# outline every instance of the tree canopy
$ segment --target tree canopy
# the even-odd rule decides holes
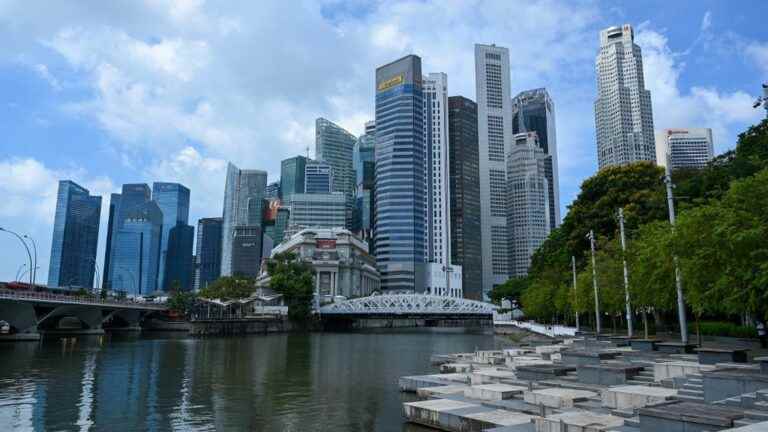
[[[306,323],[311,316],[313,295],[313,282],[314,270],[310,264],[297,259],[295,254],[286,252],[276,255],[267,262],[267,270],[270,277],[270,288],[282,295],[288,307],[289,320],[298,323]]]
[[[253,278],[239,275],[233,276],[224,276],[219,278],[206,287],[199,291],[199,296],[205,298],[211,299],[228,300],[246,298],[253,294],[255,287]]]

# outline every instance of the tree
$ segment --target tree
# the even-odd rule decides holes
[[[314,270],[310,264],[297,259],[294,253],[282,253],[276,255],[267,262],[267,270],[270,277],[270,287],[275,291],[283,295],[283,299],[288,306],[288,315],[290,320],[296,323],[305,324],[311,316],[313,295],[313,284]]]
[[[176,290],[171,293],[167,303],[168,309],[180,315],[185,316],[192,308],[196,298],[196,294],[192,292],[187,292],[179,290]]]
[[[491,301],[499,305],[503,299],[516,300],[520,300],[522,294],[529,285],[528,279],[523,277],[524,278],[511,278],[502,284],[494,287],[490,294]]]
[[[198,296],[209,299],[218,299],[223,301],[248,297],[254,292],[254,282],[252,278],[244,276],[237,275],[233,276],[224,276],[219,278],[200,291]]]

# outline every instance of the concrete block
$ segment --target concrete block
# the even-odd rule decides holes
[[[662,353],[675,354],[688,354],[693,353],[694,348],[697,346],[693,344],[685,344],[677,342],[660,342],[655,345],[657,350]]]
[[[664,342],[663,340],[653,339],[630,339],[629,343],[631,348],[635,350],[642,351],[656,351],[656,344]]]
[[[562,355],[562,363],[566,365],[575,366],[579,366],[589,364],[599,364],[604,360],[611,360],[620,355],[616,352],[601,352],[579,351],[565,351],[561,353]]]
[[[505,356],[509,357],[513,357],[524,356],[528,354],[533,352],[532,350],[523,348],[513,348],[511,349],[507,349],[503,350]]]
[[[537,346],[535,349],[537,354],[541,355],[545,353],[549,354],[559,352],[567,348],[567,347],[561,344],[562,345],[547,345]]]
[[[470,384],[470,378],[469,374],[465,373],[446,373],[444,374],[439,374],[427,375],[427,377],[435,378],[441,380],[445,382],[453,382],[457,383]]]
[[[670,402],[639,409],[640,427],[641,432],[673,431],[678,432],[694,432],[717,431],[733,427],[733,421],[744,417],[744,413],[740,410],[710,404],[691,402]]]
[[[458,385],[449,385],[428,387],[418,388],[416,392],[418,396],[422,398],[426,398],[436,396],[441,396],[455,394],[463,394],[465,389],[469,388],[469,386],[460,384]]]
[[[704,348],[697,348],[698,360],[700,364],[704,364],[713,365],[719,363],[746,363],[748,359],[748,355],[749,349],[726,349]]]
[[[756,423],[749,425],[731,429],[728,429],[722,432],[764,432],[768,431],[768,421]]]
[[[474,413],[465,415],[466,418],[480,421],[484,423],[489,423],[501,426],[511,426],[531,423],[533,416],[526,414],[503,410],[495,410],[486,412]]]
[[[547,417],[534,417],[535,432],[592,432],[607,431],[624,425],[624,418],[606,414],[599,414],[583,411],[577,411],[551,415]]]
[[[630,379],[641,372],[644,367],[621,364],[603,364],[599,365],[584,365],[578,367],[578,376],[579,382],[586,384],[593,384],[610,386],[611,385],[623,385]]]
[[[511,371],[492,369],[483,369],[472,372],[470,375],[470,383],[473,385],[499,383],[506,379],[516,379],[516,374]]]
[[[714,402],[735,396],[758,391],[759,390],[768,389],[768,376],[756,369],[736,368],[720,368],[703,373],[704,395],[705,402]]]
[[[572,408],[575,402],[579,402],[584,401],[590,398],[598,396],[595,392],[563,388],[549,388],[524,392],[524,398],[525,402],[534,405],[543,405],[552,408]]]
[[[601,397],[603,406],[614,409],[626,409],[630,408],[635,409],[666,401],[677,395],[678,390],[659,387],[653,387],[638,385],[630,385],[626,386],[618,386],[609,388],[603,391]]]
[[[524,365],[516,368],[516,375],[519,380],[530,381],[537,381],[555,379],[565,375],[571,371],[576,371],[575,367],[564,366],[548,364],[535,364],[531,365]]]
[[[475,363],[493,364],[492,361],[496,361],[495,358],[504,358],[504,352],[497,350],[480,350],[475,352],[474,359]]]
[[[442,399],[436,399],[427,401],[403,403],[403,408],[406,419],[411,422],[442,430],[459,432],[488,430],[494,428],[530,423],[532,417],[525,414],[491,408],[456,400]]]
[[[654,381],[660,381],[664,379],[683,376],[690,374],[696,374],[705,371],[710,371],[714,369],[714,366],[702,365],[696,362],[674,361],[676,362],[663,362],[654,364]]]
[[[494,401],[510,399],[514,397],[515,395],[523,393],[527,388],[525,387],[502,384],[485,384],[483,385],[474,385],[470,387],[465,387],[463,391],[464,396],[468,398],[484,400],[492,400]]]
[[[554,361],[550,360],[545,360],[539,357],[527,356],[521,356],[519,357],[515,357],[507,362],[507,366],[516,369],[521,366],[532,365],[552,365]]]
[[[472,371],[472,365],[468,363],[448,363],[440,365],[440,373],[466,373]]]

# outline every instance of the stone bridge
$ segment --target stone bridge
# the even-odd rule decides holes
[[[39,339],[39,333],[70,332],[100,334],[104,332],[104,327],[138,329],[141,320],[150,314],[164,311],[168,309],[164,304],[143,303],[72,296],[40,292],[20,291],[0,291],[0,321],[5,321],[10,327],[10,335],[0,335],[0,337],[14,339]],[[60,324],[65,317],[68,321],[77,320],[79,327],[61,328]]]

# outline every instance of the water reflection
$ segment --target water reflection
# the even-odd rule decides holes
[[[434,353],[489,349],[497,344],[492,335],[468,334],[457,331],[422,331],[411,332],[288,334],[235,338],[192,339],[173,335],[82,337],[66,343],[57,338],[37,343],[0,343],[0,425],[11,430],[166,431],[256,430],[265,431],[358,431],[362,430],[397,431],[418,429],[403,423],[401,413],[402,398],[397,389],[397,377],[427,372],[430,355]]]

